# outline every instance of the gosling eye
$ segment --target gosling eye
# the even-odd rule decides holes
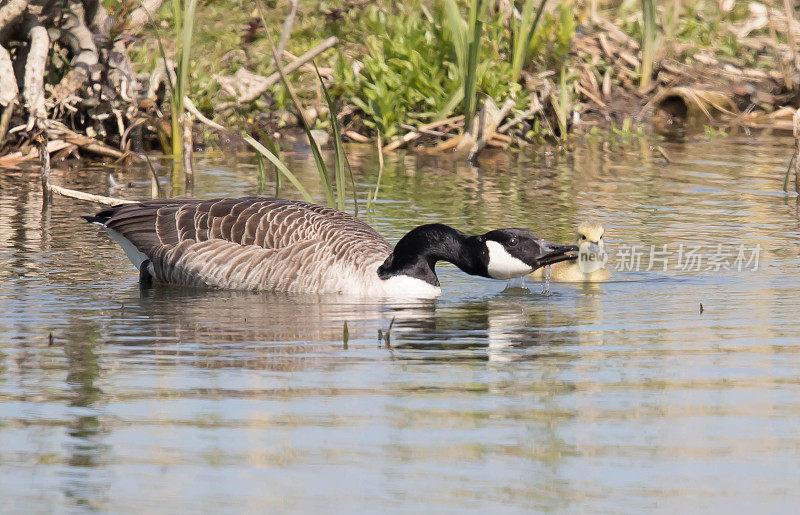
[[[516,237],[512,237],[508,239],[506,243],[509,246],[515,246],[518,244],[518,240]]]
[[[585,235],[581,235],[580,238],[580,240],[585,240],[587,239]]]

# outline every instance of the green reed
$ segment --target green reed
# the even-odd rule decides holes
[[[511,81],[518,81],[528,53],[532,40],[537,28],[547,0],[540,0],[539,6],[534,15],[535,0],[526,0],[523,8],[521,21],[514,19],[514,29],[512,52]]]

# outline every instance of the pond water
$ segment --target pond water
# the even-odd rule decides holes
[[[401,304],[326,297],[234,293],[161,287],[140,292],[136,274],[119,248],[99,229],[77,218],[98,208],[60,197],[43,213],[36,169],[0,171],[0,496],[10,512],[157,512],[294,510],[299,511],[540,510],[626,512],[645,510],[787,510],[800,502],[800,265],[800,218],[796,198],[780,193],[792,141],[774,137],[731,137],[664,144],[674,163],[652,156],[646,144],[582,146],[570,155],[483,155],[478,169],[446,157],[402,153],[388,157],[380,199],[369,222],[393,242],[417,224],[439,221],[473,233],[500,227],[526,227],[552,241],[569,242],[576,223],[593,218],[605,224],[613,280],[595,285],[554,283],[547,297],[538,283],[504,292],[505,283],[466,276],[451,266],[439,266],[444,295],[437,301]],[[56,183],[88,191],[144,200],[150,191],[146,169],[89,167],[54,171]],[[255,167],[244,157],[209,155],[200,158],[195,195],[206,198],[257,193]],[[374,182],[377,159],[368,147],[352,147],[351,162],[364,189]],[[316,173],[306,153],[285,154],[293,169],[309,183]],[[377,338],[393,321],[389,345]],[[109,190],[108,173],[126,187]],[[343,345],[344,322],[350,335]]]

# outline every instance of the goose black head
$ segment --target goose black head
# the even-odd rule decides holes
[[[442,260],[452,263],[466,273],[497,279],[506,279],[523,276],[542,266],[577,258],[578,247],[573,245],[567,246],[553,244],[537,237],[529,231],[521,229],[500,229],[476,236],[469,236],[448,226],[440,224],[430,224],[415,228],[403,237],[396,245],[393,251],[378,269],[379,278],[386,280],[399,274],[423,280],[433,285],[439,285],[435,272],[435,262]]]
[[[579,248],[574,245],[558,245],[539,238],[529,231],[522,229],[498,229],[477,237],[482,239],[488,251],[487,270],[487,276],[496,279],[509,279],[526,275],[539,267],[577,258]]]

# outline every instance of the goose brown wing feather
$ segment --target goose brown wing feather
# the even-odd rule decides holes
[[[291,200],[254,197],[248,198],[203,200],[191,199],[163,199],[127,205],[102,212],[107,214],[106,227],[120,233],[151,260],[158,280],[183,284],[288,291],[334,291],[341,287],[342,277],[355,277],[371,264],[382,262],[391,251],[389,243],[372,228],[355,217],[328,207]]]

